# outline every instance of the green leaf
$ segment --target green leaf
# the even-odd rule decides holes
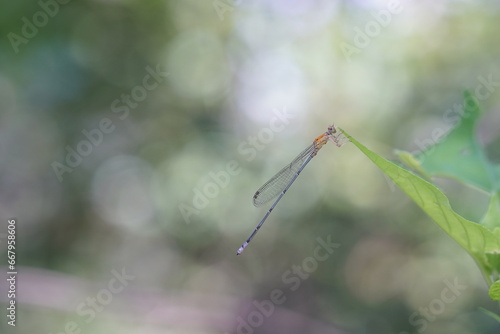
[[[401,151],[397,153],[401,160],[428,179],[433,176],[448,177],[491,193],[497,192],[500,188],[500,166],[490,162],[484,149],[479,143],[475,135],[475,128],[477,121],[481,115],[481,110],[475,98],[471,93],[466,91],[464,95],[464,103],[456,106],[445,113],[445,119],[457,125],[448,135],[444,136],[444,130],[440,128],[434,129],[432,139],[425,140],[433,144],[414,156],[407,152]]]
[[[487,211],[481,222],[483,225],[491,230],[493,230],[496,228],[500,228],[500,197],[498,193],[495,193],[491,196],[489,206]]]
[[[500,281],[495,281],[490,287],[489,291],[489,295],[491,299],[499,301],[500,299]]]
[[[470,253],[480,266],[484,274],[487,267],[491,268],[491,264],[487,263],[486,253],[500,253],[500,238],[490,231],[482,226],[468,220],[461,216],[452,209],[446,196],[435,186],[405,169],[383,158],[367,148],[349,135],[344,130],[340,129],[349,140],[391,179],[425,212],[449,235],[465,249]]]
[[[431,177],[422,167],[422,165],[420,161],[414,156],[410,153],[402,150],[395,150],[395,153],[398,157],[401,162],[418,172],[418,173],[430,181]]]
[[[487,253],[485,254],[486,258],[485,273],[486,273],[493,276],[494,280],[497,280],[500,273],[500,254],[498,253]]]

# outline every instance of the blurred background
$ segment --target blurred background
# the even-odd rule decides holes
[[[486,285],[473,260],[352,145],[326,145],[303,172],[241,257],[234,254],[268,209],[252,206],[253,193],[334,122],[371,149],[388,158],[394,158],[393,149],[418,150],[431,144],[460,120],[463,91],[468,88],[479,99],[485,115],[478,125],[478,136],[493,158],[499,160],[500,48],[498,41],[500,6],[497,1],[286,1],[282,0],[84,1],[45,0],[5,4],[1,12],[0,137],[0,236],[2,272],[0,302],[7,313],[6,254],[8,220],[16,217],[17,295],[17,327],[8,326],[2,314],[2,332],[73,333],[427,333],[484,334],[500,332],[500,325],[480,311],[481,307],[499,314],[498,305],[489,299]],[[489,196],[451,181],[437,180],[459,213],[474,221],[481,220]]]

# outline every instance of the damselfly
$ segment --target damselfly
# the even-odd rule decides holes
[[[261,187],[257,191],[253,197],[253,202],[256,207],[259,207],[275,198],[277,196],[279,196],[256,227],[250,236],[237,251],[237,255],[240,255],[269,216],[275,207],[300,174],[305,167],[309,162],[327,142],[329,139],[339,147],[343,145],[343,141],[340,139],[341,133],[337,131],[334,125],[331,125],[326,132],[316,138],[310,146],[303,151],[289,164],[282,169]]]

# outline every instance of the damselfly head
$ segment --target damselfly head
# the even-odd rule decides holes
[[[337,132],[336,128],[335,127],[333,123],[332,125],[328,127],[328,133],[332,134]]]

